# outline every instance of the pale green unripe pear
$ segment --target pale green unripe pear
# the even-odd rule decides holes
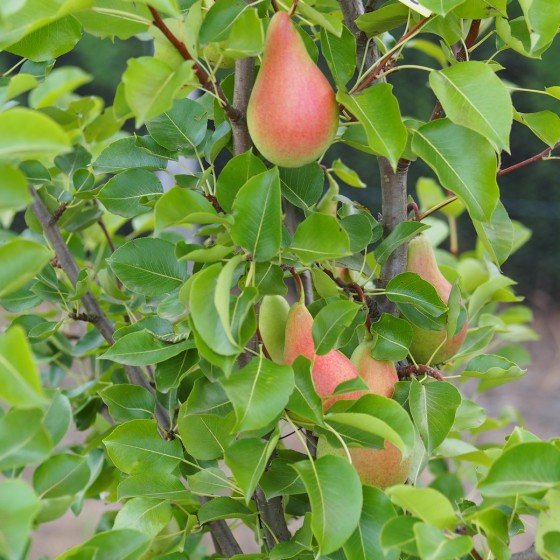
[[[285,298],[279,295],[268,295],[263,297],[259,311],[259,330],[262,341],[270,356],[273,361],[279,364],[283,363],[284,348],[285,342],[285,328],[290,308],[288,303]]]
[[[457,353],[462,345],[467,333],[468,324],[466,320],[461,330],[451,338],[446,340],[446,329],[440,331],[428,330],[413,325],[413,338],[410,348],[410,353],[418,363],[427,363],[431,358],[431,363],[437,364],[447,360]],[[452,285],[443,275],[439,269],[431,243],[425,235],[421,234],[410,241],[408,248],[407,271],[415,273],[433,286],[443,302],[447,304],[452,290]]]

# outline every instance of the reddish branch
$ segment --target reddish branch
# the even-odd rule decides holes
[[[354,90],[354,94],[358,93],[373,83],[381,72],[391,63],[394,52],[389,52],[378,61],[368,75],[358,84]],[[429,21],[432,16],[429,16],[424,18],[414,26],[410,30],[403,34],[396,44],[395,48],[403,44]]]
[[[552,151],[560,147],[560,140],[552,147],[547,148],[542,152],[532,157],[513,165],[499,170],[498,172],[498,176],[502,176],[513,172],[525,167],[529,165],[547,158],[551,155]]]
[[[193,69],[203,88],[209,91],[215,90],[222,104],[227,115],[232,122],[236,122],[242,117],[238,110],[231,105],[225,94],[219,85],[212,82],[209,76],[203,68],[197,63],[189,52],[185,44],[179,39],[173,33],[166,24],[157,10],[151,6],[148,6],[152,16],[154,25],[158,28],[184,59],[193,62]]]

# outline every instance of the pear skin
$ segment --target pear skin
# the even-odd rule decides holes
[[[433,356],[435,351],[446,338],[446,330],[436,331],[424,329],[413,325],[413,337],[410,349],[411,354],[418,363],[426,363],[432,358],[431,362],[436,364],[444,362],[456,354],[462,345],[467,334],[468,322],[466,321],[461,330],[450,339],[445,342]],[[410,241],[408,248],[407,271],[415,273],[434,286],[442,301],[447,304],[452,290],[452,286],[439,270],[432,246],[427,237],[422,234]]]
[[[328,398],[335,390],[337,386],[341,383],[358,377],[358,371],[352,362],[340,350],[332,350],[323,355],[316,355],[312,333],[313,318],[307,308],[301,303],[295,303],[290,310],[286,324],[284,355],[284,363],[291,365],[300,354],[312,361],[312,376],[315,388],[318,394],[324,399],[323,406],[325,410],[338,400],[345,399],[358,399],[362,392],[356,392],[346,393]]]
[[[399,380],[396,368],[392,362],[376,360],[372,357],[371,353],[373,341],[365,341],[357,346],[351,358],[352,363],[356,366],[359,374],[364,380],[372,393],[391,398],[393,394],[395,383]]]
[[[259,311],[259,330],[263,344],[273,361],[279,364],[283,363],[283,358],[285,343],[285,326],[289,313],[290,308],[286,299],[279,295],[266,295],[263,298]]]
[[[326,78],[310,57],[301,38],[287,13],[279,11],[271,19],[265,42],[262,64],[250,97],[247,113],[247,122],[250,135],[256,147],[271,163],[284,167],[300,167],[317,159],[332,143],[338,127],[338,107],[334,91]]]
[[[386,440],[384,449],[378,449],[351,447],[349,449],[353,464],[360,477],[362,484],[374,486],[383,489],[398,484],[402,484],[407,480],[411,467],[413,458],[412,454],[403,461],[401,451],[391,443]],[[345,449],[332,447],[324,437],[320,437],[318,442],[317,453],[318,458],[327,454],[336,455],[346,458]]]

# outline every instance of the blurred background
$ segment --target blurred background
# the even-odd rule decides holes
[[[560,290],[560,190],[557,179],[560,162],[552,160],[530,166],[500,179],[502,200],[512,219],[519,221],[532,230],[532,238],[503,265],[503,273],[519,281],[517,291],[524,296],[535,315],[534,327],[541,339],[527,345],[534,359],[527,375],[520,381],[484,394],[483,400],[493,414],[514,414],[513,407],[518,408],[528,429],[545,438],[558,434],[560,383],[560,309],[555,296]],[[88,35],[79,42],[75,50],[57,60],[57,67],[65,65],[78,66],[93,76],[92,82],[80,88],[79,93],[102,96],[108,105],[112,104],[115,87],[126,66],[127,59],[151,53],[151,43],[135,39],[124,41],[100,40]],[[545,53],[542,60],[530,60],[510,52],[499,53],[494,60],[507,68],[500,76],[520,87],[537,89],[560,84],[560,45],[559,41]],[[53,557],[92,534],[102,512],[102,504],[88,504],[92,514],[74,518],[70,513],[55,523],[44,525],[33,546],[31,558]],[[373,158],[339,143],[328,152],[326,163],[339,157],[359,174],[368,188],[343,193],[369,207],[375,216],[380,212],[380,195],[378,170]],[[427,85],[427,73],[408,71],[393,74],[392,79],[403,115],[424,120],[431,114],[435,100]],[[545,149],[545,145],[524,127],[514,124],[511,147],[511,156],[505,155],[505,166],[525,159]],[[517,92],[514,96],[514,107],[521,112],[532,112],[544,110],[560,111],[560,101],[540,95]],[[459,223],[459,245],[461,252],[474,249],[474,230],[467,216],[463,214]],[[414,185],[420,176],[432,177],[431,171],[418,161],[410,169],[410,193],[414,195]],[[411,63],[433,65],[433,60],[419,52],[410,50],[407,54]],[[11,67],[18,60],[7,53],[0,53],[0,73]],[[495,48],[492,37],[481,49],[481,57],[491,54]],[[19,216],[13,226],[20,229],[26,226]],[[228,157],[224,153],[222,165]]]

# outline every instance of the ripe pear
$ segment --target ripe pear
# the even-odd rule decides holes
[[[264,157],[274,164],[284,167],[300,167],[317,159],[332,143],[338,126],[338,107],[333,89],[326,78],[310,57],[301,38],[286,12],[279,11],[272,17],[267,33],[261,67],[249,100],[247,115],[248,129],[254,144]]]
[[[418,363],[427,363],[432,357],[432,363],[439,363],[444,362],[456,354],[462,345],[467,333],[468,325],[466,320],[460,331],[442,344],[446,337],[445,329],[440,331],[428,330],[413,325],[413,338],[410,348],[410,353]],[[421,234],[409,242],[408,248],[407,271],[415,273],[432,285],[444,303],[448,303],[452,288],[451,283],[443,276],[438,267],[432,246],[428,239],[425,235]],[[432,356],[441,343],[441,348]]]
[[[391,443],[386,441],[383,449],[360,448],[353,447],[349,448],[350,456],[363,484],[375,486],[383,489],[396,484],[404,483],[408,476],[412,462],[412,455],[403,460],[401,452]],[[364,380],[372,393],[382,395],[390,398],[394,391],[394,386],[398,379],[397,371],[393,363],[374,359],[371,355],[373,341],[363,341],[354,351],[351,360],[357,368],[360,375]],[[344,449],[332,447],[324,437],[319,437],[317,452],[318,457],[327,454],[333,454],[346,457]]]
[[[407,480],[412,463],[412,454],[403,460],[401,451],[387,440],[383,449],[378,449],[351,447],[349,449],[353,464],[360,477],[362,484],[374,486],[384,489],[395,484],[402,484]],[[346,458],[345,449],[332,447],[324,437],[319,437],[317,452],[317,458],[328,454],[341,456]]]
[[[386,361],[382,361],[374,359],[371,354],[373,343],[372,341],[365,341],[356,347],[352,355],[351,360],[356,367],[360,376],[363,378],[372,393],[391,398],[394,391],[394,385],[399,379],[394,363]]]
[[[312,361],[312,376],[316,392],[324,399],[332,395],[338,385],[343,382],[358,377],[358,371],[351,361],[341,352],[334,349],[323,355],[316,355],[312,333],[313,317],[302,302],[292,305],[286,323],[284,355],[284,363],[291,365],[298,356],[303,356]],[[335,396],[322,402],[325,410],[338,400],[343,399],[356,399],[363,394],[360,390]]]

